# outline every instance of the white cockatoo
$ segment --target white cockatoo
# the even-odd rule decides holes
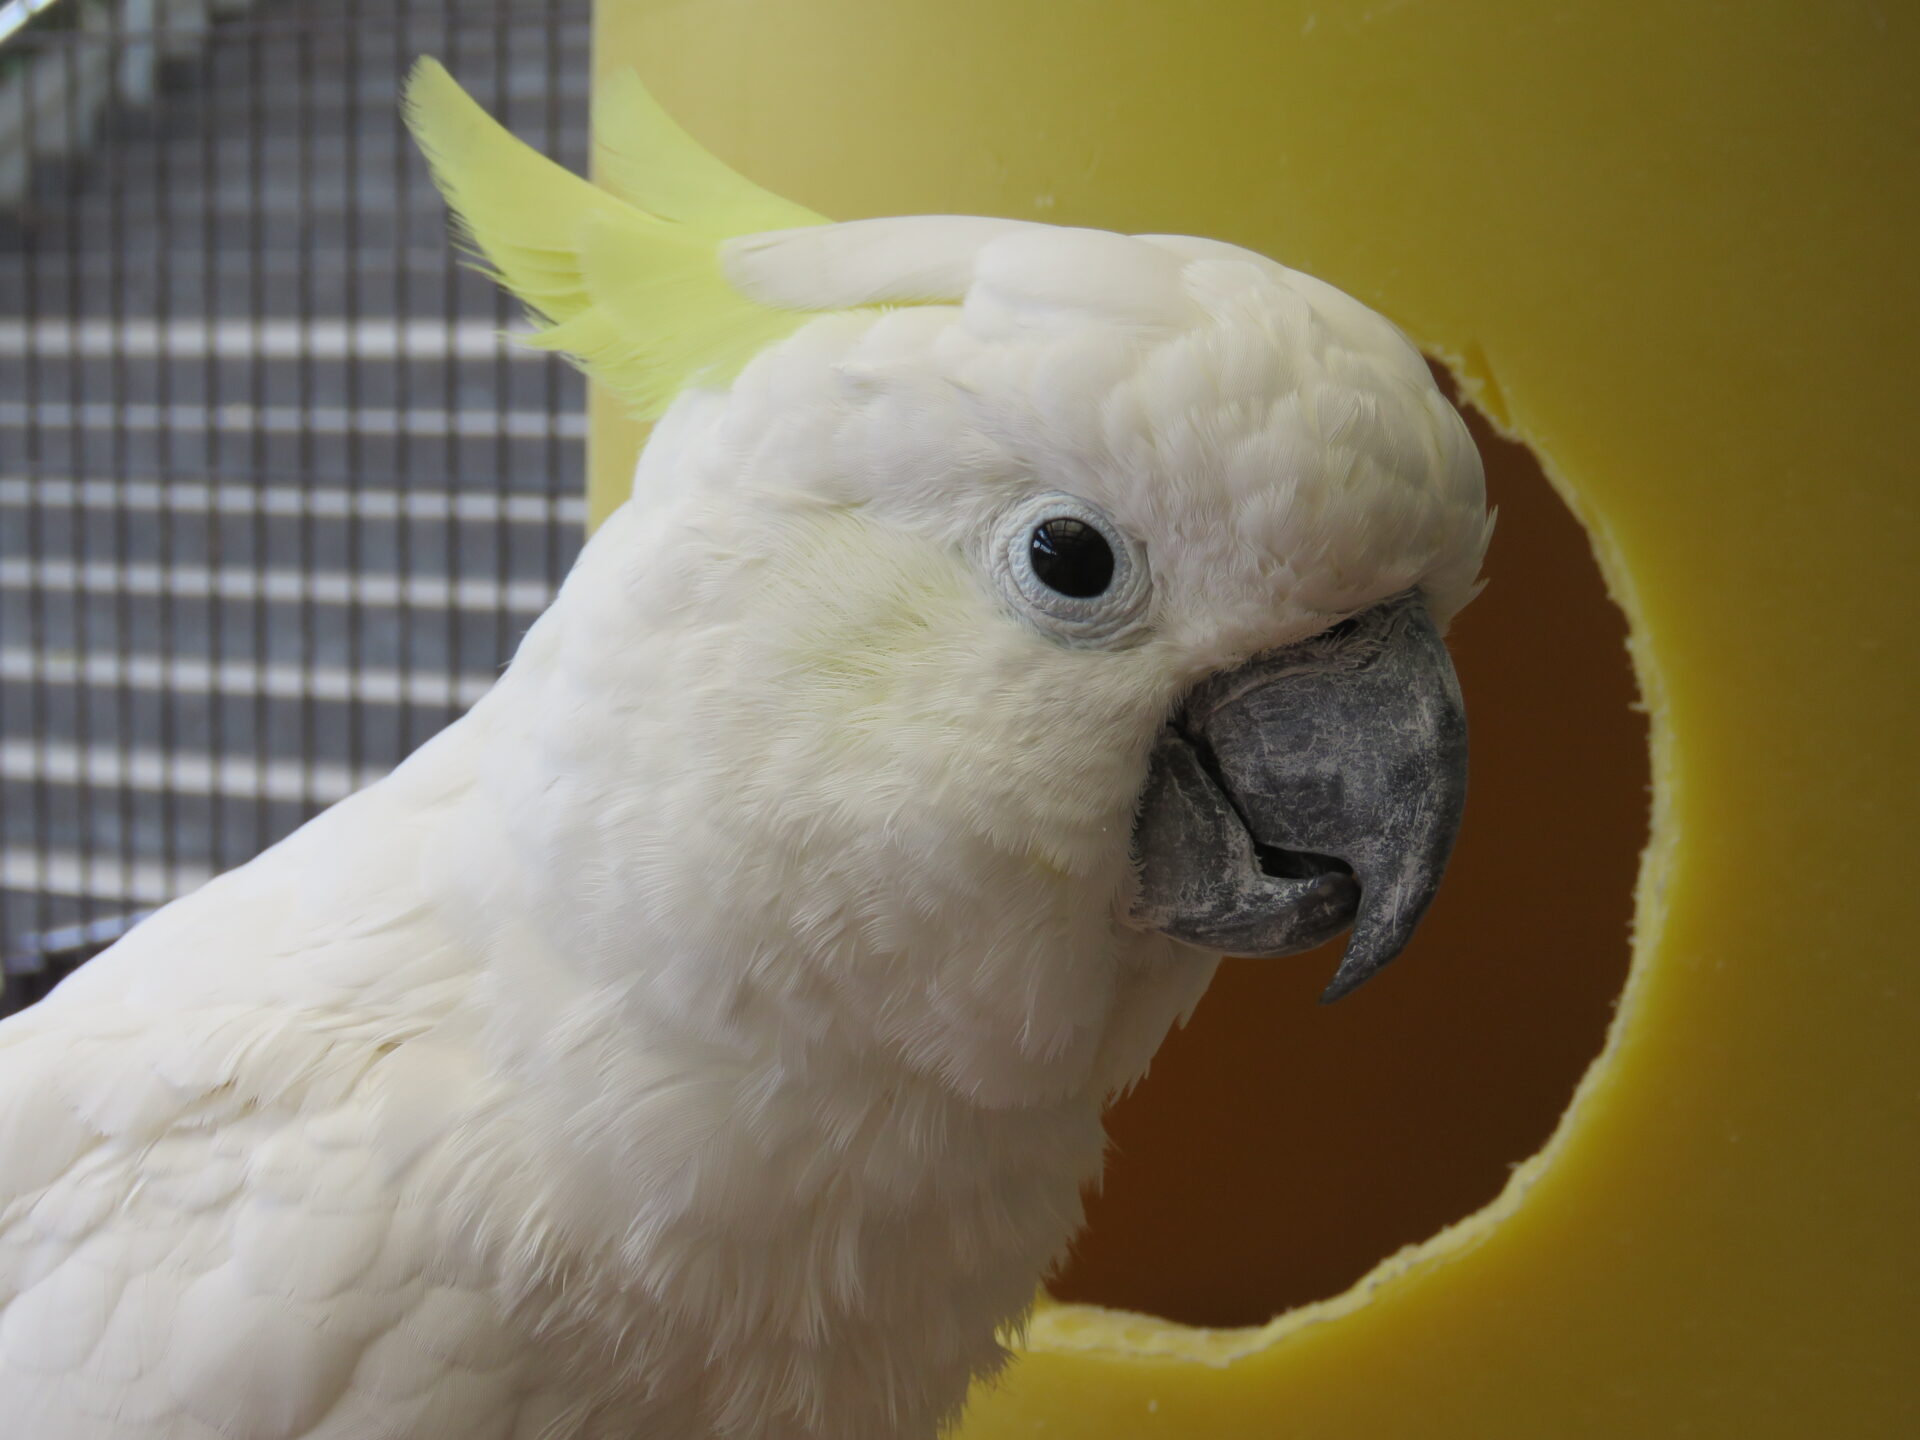
[[[0,1431],[23,1440],[916,1440],[952,1418],[1073,1234],[1103,1159],[1102,1109],[1202,996],[1221,953],[1289,954],[1354,927],[1333,991],[1354,985],[1402,947],[1439,879],[1464,793],[1464,721],[1439,631],[1473,592],[1489,526],[1475,449],[1416,352],[1389,323],[1325,284],[1229,244],[959,216],[829,223],[738,178],[675,128],[630,75],[609,85],[597,121],[605,188],[569,175],[509,138],[430,61],[411,80],[410,119],[474,245],[547,324],[542,337],[658,423],[633,482],[491,693],[396,770],[247,864],[155,914],[0,1033]]]

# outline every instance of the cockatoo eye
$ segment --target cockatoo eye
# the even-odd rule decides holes
[[[1066,644],[1110,646],[1131,643],[1142,630],[1150,596],[1150,578],[1143,548],[1095,505],[1076,497],[1054,491],[1024,497],[1008,509],[996,527],[992,563],[1004,594],[1025,617]]]
[[[1060,516],[1045,520],[1031,532],[1029,564],[1043,584],[1071,598],[1090,598],[1105,592],[1114,576],[1115,562],[1112,548],[1098,530],[1075,516]]]

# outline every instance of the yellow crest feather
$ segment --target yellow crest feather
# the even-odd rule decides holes
[[[530,343],[567,353],[595,380],[626,400],[638,418],[655,419],[687,385],[726,383],[758,350],[804,325],[812,312],[760,305],[729,285],[720,268],[720,246],[736,236],[826,223],[823,217],[757,187],[705,150],[670,118],[631,71],[614,77],[594,107],[595,145],[608,189],[578,177],[516,139],[467,94],[438,62],[425,57],[414,66],[405,90],[406,118],[464,235],[487,262],[494,279],[527,304],[540,326]]]

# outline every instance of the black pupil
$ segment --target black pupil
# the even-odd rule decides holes
[[[1103,593],[1111,582],[1115,567],[1113,552],[1101,532],[1084,521],[1069,517],[1055,517],[1042,522],[1033,532],[1030,543],[1030,560],[1035,575],[1049,588],[1073,598],[1089,598]]]

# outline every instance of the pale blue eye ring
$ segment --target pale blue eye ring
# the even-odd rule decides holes
[[[1145,549],[1095,504],[1063,492],[1049,491],[1023,496],[1004,512],[996,524],[991,560],[1001,589],[1020,614],[1045,632],[1068,644],[1113,647],[1135,642],[1144,631],[1151,586]],[[1111,557],[1111,570],[1097,594],[1070,594],[1059,588],[1059,574],[1046,578],[1036,569],[1036,558],[1046,559],[1046,546],[1037,538],[1083,527],[1104,542]]]

